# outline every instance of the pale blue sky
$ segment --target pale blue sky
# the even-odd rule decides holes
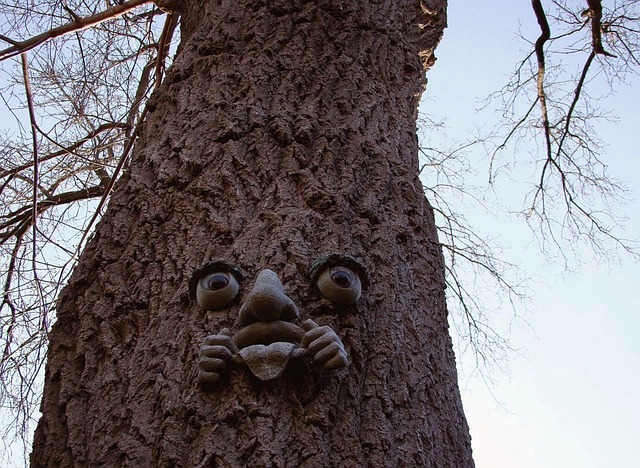
[[[622,254],[620,264],[611,266],[595,260],[588,250],[579,253],[584,263],[572,273],[545,261],[524,225],[515,218],[496,218],[469,215],[478,228],[496,237],[504,247],[507,258],[538,278],[531,288],[532,299],[524,316],[529,326],[520,321],[510,322],[510,310],[497,315],[494,325],[499,331],[512,325],[511,343],[522,355],[512,353],[507,375],[496,369],[489,377],[495,381],[487,387],[482,378],[470,376],[469,355],[461,358],[463,400],[473,439],[474,456],[478,468],[591,467],[638,467],[636,443],[640,428],[640,321],[638,302],[640,265]],[[449,27],[437,52],[438,62],[429,75],[427,98],[421,109],[437,118],[446,118],[448,127],[444,141],[464,140],[475,127],[490,118],[486,113],[476,113],[479,100],[502,86],[527,45],[515,36],[519,28],[535,41],[538,29],[528,3],[500,0],[488,6],[470,8],[469,2],[451,1],[449,8]],[[611,101],[611,108],[620,119],[619,123],[605,126],[603,136],[607,144],[606,161],[613,176],[626,181],[633,199],[622,210],[628,217],[627,236],[640,237],[640,165],[637,139],[640,134],[640,85],[620,89]],[[517,185],[501,189],[500,196],[517,200]],[[485,165],[478,165],[480,180],[486,180]]]

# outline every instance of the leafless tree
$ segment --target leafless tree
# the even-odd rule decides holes
[[[3,18],[1,39],[9,44],[0,54],[4,67],[2,95],[6,111],[13,113],[15,125],[9,125],[0,141],[0,265],[2,276],[0,390],[0,406],[14,416],[12,427],[24,434],[40,396],[40,388],[36,381],[42,367],[48,330],[55,315],[55,298],[104,206],[114,182],[124,169],[140,123],[144,120],[144,106],[151,90],[160,83],[168,58],[168,53],[178,16],[165,13],[150,1],[136,0],[124,2],[46,0],[31,3],[27,9],[21,1],[0,3],[0,14]]]
[[[633,0],[617,0],[603,4],[598,0],[578,1],[554,0],[547,2],[532,0],[533,11],[540,30],[537,40],[528,40],[532,50],[518,65],[509,83],[492,95],[490,101],[497,100],[502,114],[502,128],[495,136],[499,142],[491,151],[491,182],[503,173],[506,156],[518,152],[518,144],[530,148],[531,158],[521,158],[521,162],[534,165],[539,178],[532,182],[521,213],[533,229],[544,252],[568,265],[576,258],[572,256],[578,246],[586,245],[603,258],[617,258],[621,250],[637,257],[637,241],[623,237],[621,229],[624,220],[616,206],[627,197],[626,186],[608,175],[606,155],[598,131],[599,124],[614,118],[606,106],[606,96],[637,76],[639,71],[640,2]]]
[[[14,426],[24,432],[40,394],[36,381],[42,365],[47,332],[55,314],[55,298],[98,219],[114,183],[125,168],[140,125],[144,122],[148,96],[162,80],[179,15],[171,12],[171,3],[146,0],[40,0],[25,8],[19,0],[0,2],[0,14],[4,16],[0,37],[8,46],[0,52],[3,68],[2,98],[7,109],[14,114],[16,125],[6,131],[0,142],[0,267],[3,292],[0,316],[2,357],[0,364],[0,405],[15,415]],[[563,257],[575,240],[589,243],[596,252],[608,254],[612,245],[634,253],[634,243],[621,238],[615,229],[620,222],[610,204],[624,194],[624,188],[608,175],[596,128],[597,120],[609,116],[588,92],[591,78],[603,73],[612,88],[637,73],[639,62],[640,1],[618,0],[603,6],[600,1],[532,0],[532,5],[541,33],[528,56],[518,66],[512,80],[492,97],[502,102],[505,133],[492,152],[492,181],[500,174],[500,159],[515,140],[541,137],[540,152],[532,152],[540,173],[525,201],[523,213],[547,249],[554,245]],[[477,196],[461,179],[466,169],[464,152],[473,141],[446,151],[423,144],[424,165],[436,176],[424,188],[436,211],[441,244],[445,257],[450,298],[458,303],[462,318],[459,332],[468,337],[480,363],[491,359],[486,350],[508,346],[493,330],[459,268],[466,267],[487,275],[512,301],[523,295],[521,278],[508,275],[514,268],[451,207],[448,196]],[[583,64],[575,77],[563,60],[573,63],[579,57]]]
[[[420,153],[422,161],[421,171],[424,181],[423,189],[434,208],[439,237],[445,259],[448,304],[452,313],[450,321],[460,346],[458,352],[462,354],[470,354],[475,367],[470,372],[479,372],[483,379],[491,379],[491,372],[497,369],[505,370],[510,354],[515,351],[511,346],[507,330],[499,330],[495,328],[494,311],[485,301],[484,291],[500,291],[499,297],[506,302],[500,307],[506,307],[520,320],[526,322],[525,318],[517,316],[529,300],[529,277],[517,265],[510,263],[500,244],[482,233],[465,215],[466,210],[482,210],[487,213],[506,212],[506,207],[499,206],[496,200],[487,201],[487,189],[470,182],[479,170],[474,166],[476,157],[487,141],[484,137],[473,138],[465,142],[454,142],[450,148],[435,147],[429,142],[435,132],[439,131],[444,124],[425,117],[421,123],[421,142]]]

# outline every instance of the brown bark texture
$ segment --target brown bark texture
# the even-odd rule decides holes
[[[417,175],[416,109],[432,54],[445,25],[446,1],[233,0],[185,0],[182,6],[182,41],[167,79],[149,102],[150,110],[130,166],[119,182],[107,210],[58,303],[58,318],[51,333],[42,410],[31,457],[32,466],[110,466],[258,467],[403,466],[472,467],[470,439],[458,389],[454,354],[448,331],[443,265],[432,214]],[[267,268],[276,272],[302,316],[337,331],[349,356],[349,367],[327,371],[302,360],[275,380],[263,383],[242,367],[232,368],[219,385],[206,389],[197,384],[198,353],[204,337],[235,326],[239,310],[258,273]],[[315,260],[331,252],[351,255],[367,268],[370,282],[357,304],[337,307],[322,296],[308,274]],[[237,300],[221,311],[205,311],[190,298],[189,283],[192,272],[213,259],[221,259],[247,272]]]

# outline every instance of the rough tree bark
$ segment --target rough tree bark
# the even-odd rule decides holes
[[[130,165],[114,192],[109,207],[58,303],[58,318],[51,333],[42,412],[31,457],[32,466],[473,466],[468,429],[462,409],[446,312],[442,258],[435,232],[433,215],[417,177],[416,107],[424,86],[424,72],[445,25],[446,0],[317,1],[293,0],[184,0],[182,8],[182,40],[172,70],[149,104],[150,111]],[[211,389],[197,386],[197,357],[204,337],[234,325],[241,305],[257,274],[266,267],[276,272],[304,318],[332,327],[343,340],[351,362],[347,368],[327,372],[302,361],[276,380],[262,383],[241,367],[232,369],[223,383]],[[357,304],[339,310],[323,297],[309,278],[310,264],[331,251],[353,256],[367,268],[371,283]],[[211,259],[224,259],[248,272],[237,302],[219,312],[205,311],[191,300],[188,284],[192,272]]]

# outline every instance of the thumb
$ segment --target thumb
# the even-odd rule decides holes
[[[308,319],[303,322],[302,321],[301,327],[307,332],[319,326],[317,323],[310,319]]]
[[[229,328],[223,328],[220,332],[219,334],[222,335],[226,335],[230,337],[232,336],[232,333]]]

